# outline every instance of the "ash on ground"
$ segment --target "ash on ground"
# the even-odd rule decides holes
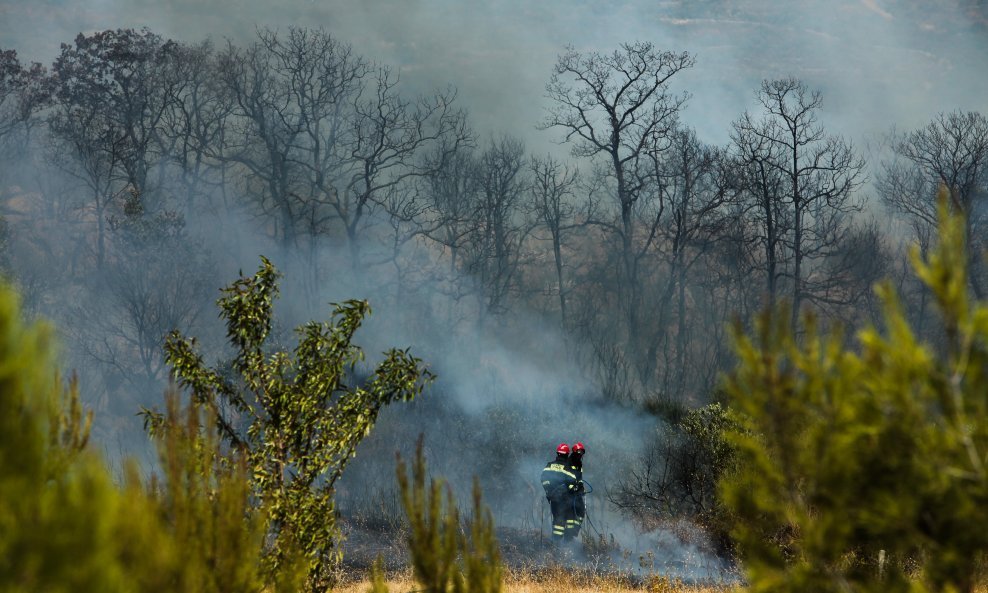
[[[633,537],[586,533],[579,539],[558,546],[553,544],[548,533],[516,528],[496,528],[502,561],[507,568],[516,572],[536,574],[546,569],[561,566],[583,574],[604,575],[626,580],[631,584],[639,584],[655,577],[663,577],[691,584],[731,585],[741,583],[739,569],[735,563],[708,553],[692,543],[685,541],[671,529],[660,529],[647,533],[637,533]],[[347,573],[365,574],[379,556],[387,572],[401,572],[409,568],[409,556],[405,530],[401,527],[390,529],[370,529],[343,521],[345,535],[343,569]]]

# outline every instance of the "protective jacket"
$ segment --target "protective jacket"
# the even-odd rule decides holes
[[[571,470],[567,456],[563,454],[557,454],[556,459],[547,464],[541,475],[542,484],[549,502],[553,520],[552,533],[552,541],[556,542],[569,538],[569,532],[567,528],[575,518],[575,502],[577,486],[577,476]]]
[[[547,498],[550,502],[554,499],[558,499],[564,497],[577,491],[578,483],[577,475],[573,472],[567,456],[563,454],[557,454],[556,459],[548,463],[542,472],[541,477],[541,481]]]

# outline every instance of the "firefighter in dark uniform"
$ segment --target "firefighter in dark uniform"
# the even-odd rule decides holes
[[[556,458],[548,463],[541,474],[541,481],[550,505],[553,522],[551,539],[553,543],[558,543],[567,538],[567,527],[575,516],[575,494],[578,487],[577,476],[571,471],[569,459],[570,447],[565,443],[561,443],[556,450]]]
[[[573,511],[567,521],[565,532],[565,539],[573,539],[578,537],[584,519],[586,515],[585,492],[583,477],[583,464],[582,460],[585,453],[585,447],[582,442],[577,442],[571,449],[567,462],[569,471],[575,475],[577,486],[572,496]]]

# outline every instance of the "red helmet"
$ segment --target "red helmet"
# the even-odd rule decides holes
[[[572,448],[573,453],[579,454],[581,455],[585,454],[585,447],[582,442],[577,442]]]
[[[568,455],[570,451],[569,445],[565,443],[560,443],[556,449],[556,453],[563,455]]]

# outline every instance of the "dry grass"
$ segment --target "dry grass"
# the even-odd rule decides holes
[[[535,572],[529,571],[511,571],[506,575],[504,593],[744,593],[744,587],[712,586],[701,586],[685,584],[657,576],[640,583],[633,583],[612,575],[598,575],[574,573],[561,567],[541,569]],[[409,572],[388,575],[387,581],[390,593],[418,593],[420,589]],[[334,588],[334,593],[367,593],[370,589],[369,579],[350,574],[350,578]],[[988,585],[982,585],[975,588],[975,593],[988,593]]]
[[[652,577],[641,582],[634,582],[612,575],[606,575],[574,572],[561,567],[539,569],[535,571],[509,571],[506,576],[504,593],[706,593],[739,593],[742,589],[723,587],[690,585],[658,576]],[[419,589],[410,572],[390,575],[387,581],[390,593],[417,593]],[[334,593],[367,593],[371,587],[368,578],[359,578],[340,584],[334,589]]]

